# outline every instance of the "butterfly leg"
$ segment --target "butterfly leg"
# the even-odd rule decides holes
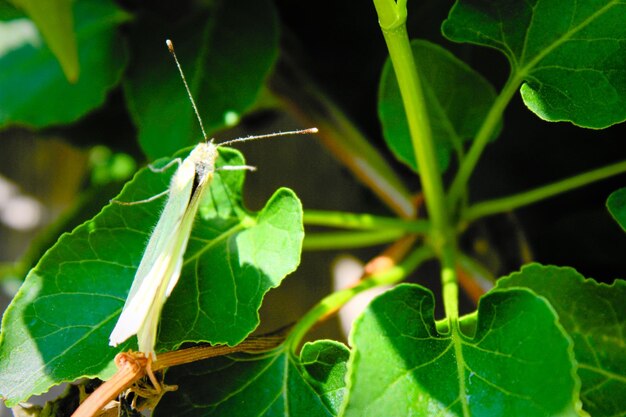
[[[150,380],[153,386],[157,393],[160,393],[162,388],[160,383],[152,370],[152,361],[153,363],[152,355],[148,355],[147,362],[147,363],[145,367],[146,373]]]
[[[162,167],[158,168],[153,167],[152,165],[148,165],[148,167],[152,172],[159,173],[163,172],[170,168],[170,167],[175,165],[179,166],[182,162],[182,158],[176,158],[171,161]]]
[[[156,200],[169,193],[169,189],[155,195],[146,199],[130,202],[124,202],[115,200],[111,200],[111,203],[128,206],[139,204],[149,203],[150,202]],[[147,166],[152,172],[159,173],[163,172],[169,168],[174,165],[179,165],[183,162],[180,158],[176,158],[164,166],[160,168],[155,168],[150,165]]]
[[[125,202],[116,200],[112,200],[109,202],[120,205],[129,206],[140,204],[148,203],[150,202],[158,199],[169,193],[169,189],[168,189],[164,191],[146,199],[142,200],[135,201],[129,202]]]

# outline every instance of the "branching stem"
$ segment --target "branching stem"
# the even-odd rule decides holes
[[[467,221],[471,221],[483,217],[499,213],[505,212],[537,202],[580,187],[626,172],[626,160],[593,170],[559,181],[549,184],[524,192],[501,198],[477,203],[469,207],[464,214],[463,218]]]
[[[379,17],[379,23],[389,51],[390,58],[398,83],[403,102],[416,159],[420,168],[420,176],[431,226],[430,242],[441,262],[441,275],[446,315],[452,322],[458,317],[458,286],[455,267],[456,237],[455,232],[450,223],[448,206],[444,194],[443,182],[439,170],[431,128],[419,72],[414,60],[405,24],[407,12],[405,2],[389,0],[373,0]]]

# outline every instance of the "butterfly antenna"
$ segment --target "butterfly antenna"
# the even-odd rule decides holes
[[[319,129],[315,128],[308,128],[310,129],[297,130],[281,132],[259,135],[254,135],[235,139],[223,142],[218,145],[219,146],[226,145],[234,143],[254,140],[274,137],[291,135],[310,134],[317,133]]]
[[[205,141],[208,141],[208,138],[204,129],[202,120],[201,118],[195,102],[192,95],[184,74],[181,66],[177,58],[172,41],[167,38],[166,43],[168,48],[174,59],[178,69],[186,90],[199,123]]]

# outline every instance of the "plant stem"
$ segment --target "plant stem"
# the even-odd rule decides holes
[[[449,190],[448,197],[449,206],[452,208],[456,206],[461,198],[464,194],[470,177],[485,147],[491,138],[501,119],[503,113],[511,99],[518,89],[521,82],[520,77],[510,77],[491,107],[476,136],[467,154],[462,162]]]
[[[401,230],[410,233],[426,234],[430,229],[430,223],[425,220],[406,220],[388,217],[343,212],[329,211],[305,210],[303,220],[305,225],[311,225],[335,227],[349,229],[392,229]]]
[[[401,230],[389,229],[391,230],[380,230],[364,232],[336,232],[316,233],[306,234],[303,244],[303,250],[331,250],[346,249],[364,247],[392,242],[403,236],[405,232]]]
[[[422,263],[433,256],[433,250],[428,246],[422,246],[413,251],[403,262],[389,269],[377,274],[374,274],[363,280],[356,286],[335,292],[326,297],[304,315],[294,327],[286,339],[285,343],[290,349],[293,354],[296,354],[297,349],[300,345],[303,338],[310,329],[322,318],[336,311],[355,296],[360,293],[366,290],[377,286],[386,285],[391,285],[399,282],[418,267]]]
[[[388,15],[388,12],[381,12],[381,8],[386,11],[390,6],[396,9],[396,3],[392,0],[374,0],[379,15],[382,31],[389,51],[390,57],[398,82],[406,114],[416,159],[420,168],[420,175],[425,197],[425,201],[434,229],[442,230],[447,222],[447,214],[441,178],[438,167],[431,129],[421,84],[413,56],[405,25],[406,10],[399,11],[391,26],[387,27],[383,26],[383,15]]]
[[[442,281],[446,316],[454,323],[458,315],[458,287],[455,267],[456,237],[454,231],[450,226],[449,212],[444,195],[442,179],[439,172],[430,124],[419,74],[416,67],[406,29],[406,2],[389,0],[373,0],[378,14],[380,26],[386,42],[390,57],[397,79],[406,114],[416,159],[420,168],[420,176],[429,216],[432,223],[431,242],[442,264]]]
[[[481,217],[487,216],[508,211],[546,199],[554,196],[589,184],[616,175],[626,172],[626,161],[622,161],[617,163],[593,170],[559,181],[524,192],[501,198],[478,203],[469,207],[463,216],[464,220],[471,221]]]
[[[441,266],[442,293],[446,317],[450,320],[451,328],[456,328],[455,324],[458,319],[458,280],[456,272],[456,247],[452,244],[447,244],[442,247],[442,252],[439,257],[440,258]]]

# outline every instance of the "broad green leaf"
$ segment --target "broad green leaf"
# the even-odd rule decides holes
[[[72,7],[74,0],[50,0],[46,1],[28,0],[9,0],[16,6],[24,10],[37,26],[49,48],[58,60],[68,81],[73,83],[77,81],[79,74],[79,65],[76,38],[74,32],[74,28]]]
[[[61,237],[28,275],[24,284],[3,317],[0,345],[0,393],[11,404],[46,390],[53,385],[85,376],[110,377],[115,370],[112,360],[117,352],[136,347],[136,337],[115,348],[108,347],[108,338],[120,313],[147,241],[165,202],[164,197],[153,201],[134,205],[109,204],[94,218]],[[244,172],[240,171],[217,171],[210,187],[207,200],[203,202],[190,239],[180,280],[166,304],[162,315],[157,352],[175,348],[184,342],[239,343],[259,324],[258,311],[265,293],[280,284],[281,280],[298,266],[303,233],[300,201],[289,189],[279,189],[259,213],[250,213],[242,207],[241,194]],[[119,201],[142,201],[165,190],[176,167],[172,166],[164,172],[158,173],[146,168],[140,171],[121,193]],[[218,165],[243,165],[241,154],[221,147]]]
[[[478,321],[475,335],[438,334],[433,316],[434,300],[431,291],[419,286],[403,284],[385,293],[374,300],[355,324],[351,336],[352,354],[349,364],[348,389],[345,416],[486,416],[528,417],[539,416],[581,416],[577,399],[579,383],[576,377],[571,342],[559,324],[553,310],[545,300],[524,289],[491,291],[480,300],[478,311]]]
[[[176,67],[165,45],[167,37],[172,40],[193,96],[197,103],[208,133],[225,126],[248,110],[254,103],[277,56],[278,37],[276,13],[270,0],[222,0],[211,3],[213,8],[200,10],[190,18],[179,22],[161,21],[155,18],[145,17],[134,26],[130,36],[134,61],[130,68],[125,84],[126,99],[134,121],[139,130],[139,141],[145,153],[153,158],[171,154],[180,148],[194,144],[202,139],[199,125]]]
[[[521,271],[499,280],[496,288],[524,287],[547,299],[556,311],[560,322],[574,342],[574,352],[578,366],[578,374],[582,382],[581,395],[584,409],[592,416],[596,417],[621,415],[626,409],[626,350],[624,346],[626,339],[626,281],[617,280],[611,285],[601,284],[592,279],[586,279],[572,268],[539,265],[535,264],[523,267]]]
[[[301,358],[293,357],[285,346],[261,355],[244,354],[218,358],[172,368],[166,374],[166,383],[178,385],[178,390],[165,396],[155,411],[155,416],[175,416],[184,415],[189,417],[212,416],[285,416],[321,416],[328,417],[336,415],[337,401],[341,401],[345,364],[348,355],[347,348],[335,342],[319,341],[311,345],[305,345]]]
[[[475,136],[495,98],[495,89],[480,75],[440,46],[421,40],[413,40],[411,44],[416,67],[421,75],[424,86],[424,92],[439,164],[442,172],[449,166],[451,152],[462,152],[463,142]],[[384,66],[379,89],[378,112],[383,128],[384,138],[396,157],[414,170],[418,170],[406,116],[396,77],[390,59]]]
[[[624,231],[626,231],[626,188],[622,188],[612,193],[608,198],[606,204],[608,209],[610,213],[617,223],[621,226]]]
[[[550,121],[569,121],[582,127],[603,128],[626,120],[626,23],[626,3],[622,0],[592,0],[575,2],[568,0],[531,0],[527,1],[511,0],[492,1],[482,0],[457,0],[442,28],[444,35],[453,41],[473,43],[498,49],[509,59],[512,72],[511,80],[516,86],[524,82],[521,88],[522,98],[529,109],[543,119]]]
[[[82,75],[76,84],[68,82],[55,56],[45,44],[32,21],[26,18],[18,18],[0,21],[0,102],[0,127],[17,124],[39,127],[72,122],[103,103],[109,90],[118,83],[127,61],[127,54],[124,42],[117,32],[117,27],[130,17],[109,0],[82,0],[74,2],[75,33],[78,44],[78,59]]]

